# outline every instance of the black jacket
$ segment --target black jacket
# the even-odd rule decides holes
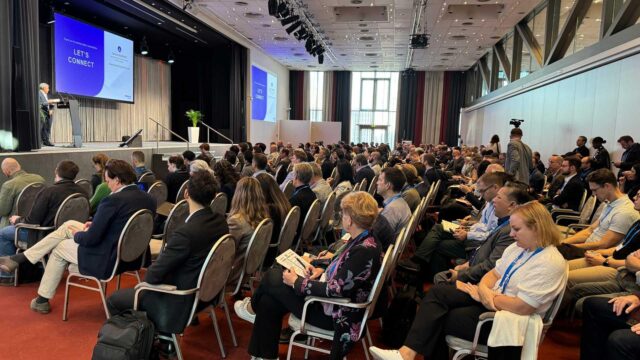
[[[175,204],[178,192],[185,181],[189,180],[190,176],[188,171],[184,170],[178,170],[174,172],[166,175],[165,182],[168,192],[167,201]]]
[[[607,150],[603,147],[600,148],[595,150],[595,152],[592,158],[593,162],[592,161],[592,166],[595,170],[603,168],[609,169],[611,164],[610,163],[610,156]]]
[[[162,284],[175,285],[178,290],[187,290],[195,287],[202,267],[210,250],[218,239],[229,232],[228,226],[224,216],[213,214],[209,206],[193,214],[186,224],[179,226],[167,241],[166,247],[156,260],[148,269],[144,280],[151,284]],[[179,296],[156,293],[147,293],[142,298],[142,306],[159,331],[171,333],[182,332],[188,320],[194,299],[193,296]]]
[[[578,211],[581,200],[585,189],[583,183],[580,178],[581,177],[577,174],[571,178],[564,187],[558,196],[554,196],[550,195],[553,204],[562,208]]]
[[[80,273],[105,279],[111,275],[117,256],[117,245],[122,230],[129,219],[136,211],[143,209],[149,209],[155,216],[156,202],[151,196],[134,186],[127,186],[120,191],[112,194],[103,199],[99,204],[91,225],[87,231],[77,232],[73,238],[78,245],[78,262]]]
[[[372,180],[375,175],[375,173],[371,167],[367,166],[365,166],[359,170],[355,175],[355,184],[360,183],[363,179],[367,179],[367,189],[371,184]]]
[[[540,194],[543,192],[544,184],[544,176],[537,167],[535,168],[534,168],[530,174],[529,179],[529,186],[533,191],[536,194]]]
[[[579,154],[583,157],[589,157],[590,153],[588,148],[584,145],[577,147],[573,150],[574,155],[575,154]]]
[[[327,159],[322,162],[321,167],[323,178],[326,179],[330,177],[333,170],[335,166],[331,160]]]
[[[305,218],[312,204],[317,198],[316,194],[312,190],[309,185],[303,185],[296,188],[292,196],[289,200],[291,206],[299,206],[301,211],[300,215],[300,219],[298,227],[298,236],[301,230],[304,223]]]
[[[46,187],[38,193],[35,200],[32,208],[27,216],[19,221],[28,224],[33,224],[43,226],[54,226],[55,215],[62,202],[69,196],[75,193],[79,193],[88,198],[88,196],[83,188],[76,184],[71,180],[61,180],[50,186]]]
[[[625,151],[622,156],[623,161],[621,161],[620,168],[620,172],[627,171],[631,169],[634,164],[640,163],[640,143],[633,143],[630,148]]]

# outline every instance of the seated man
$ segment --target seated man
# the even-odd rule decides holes
[[[310,164],[313,170],[313,176],[310,184],[311,188],[316,195],[318,199],[323,205],[333,190],[331,187],[323,177],[322,171],[320,165],[314,162],[308,164]]]
[[[182,153],[182,156],[184,160],[184,165],[188,170],[192,161],[196,160],[196,154],[189,150],[187,150]]]
[[[87,197],[85,191],[78,185],[73,182],[79,171],[79,167],[71,161],[64,160],[57,164],[55,171],[55,183],[51,186],[44,187],[36,197],[33,205],[28,215],[23,218],[13,214],[9,219],[11,225],[7,226],[0,230],[0,256],[12,255],[16,253],[15,242],[15,225],[20,223],[44,226],[54,226],[55,216],[59,207],[66,198],[71,195],[77,193],[81,194],[83,197]],[[0,273],[1,283],[13,283],[13,274]]]
[[[408,205],[402,196],[401,192],[406,182],[406,178],[400,169],[393,167],[387,167],[381,171],[380,175],[377,182],[377,193],[384,199],[383,204],[383,208],[380,214],[386,218],[394,232],[394,236],[397,236],[402,228],[407,224],[411,216],[411,211]]]
[[[178,192],[185,181],[190,179],[188,168],[185,166],[183,157],[179,155],[169,156],[168,163],[168,173],[165,179],[165,182],[167,186],[167,201],[174,203],[177,200]]]
[[[310,165],[306,163],[299,163],[294,166],[293,173],[293,179],[294,191],[289,201],[292,207],[296,206],[300,207],[300,219],[298,227],[298,234],[300,234],[306,216],[313,202],[317,199],[316,195],[311,188],[309,184],[313,175],[313,171]]]
[[[212,247],[219,238],[229,232],[224,216],[213,213],[209,206],[216,193],[217,185],[213,176],[207,172],[198,172],[192,176],[184,196],[189,206],[189,214],[184,225],[179,226],[167,240],[165,248],[154,263],[147,270],[144,281],[153,285],[167,284],[176,286],[177,290],[185,290],[195,288],[202,266]],[[168,333],[174,333],[182,331],[182,327],[188,320],[193,302],[193,296],[176,296],[150,292],[142,294],[139,309],[146,312],[155,325],[158,331]],[[133,307],[135,289],[131,288],[117,291],[108,298],[107,305],[111,314],[117,314]]]
[[[406,201],[412,213],[417,208],[420,203],[421,199],[420,195],[414,186],[418,183],[418,177],[416,168],[410,164],[402,164],[400,167],[407,180],[402,190],[402,198]]]
[[[355,184],[362,182],[363,178],[367,180],[367,189],[371,184],[372,180],[375,175],[374,170],[370,166],[367,158],[364,154],[360,154],[355,157]]]
[[[495,210],[495,215],[498,219],[497,226],[489,233],[487,238],[477,247],[471,252],[467,262],[457,266],[453,269],[437,273],[434,278],[434,283],[436,284],[448,282],[453,284],[457,280],[474,284],[478,283],[484,275],[494,268],[497,260],[501,257],[504,250],[515,241],[510,235],[511,229],[509,223],[510,213],[518,206],[526,203],[532,199],[526,191],[518,187],[511,186],[507,185],[499,189],[496,195],[491,202],[494,206]],[[451,258],[451,254],[441,254],[440,245],[436,250],[436,258],[444,256],[447,261]]]
[[[579,207],[585,190],[583,183],[577,173],[580,168],[580,160],[574,157],[568,157],[562,160],[561,173],[563,176],[563,182],[560,187],[554,193],[548,192],[546,202],[552,204],[554,208],[569,209],[575,211],[579,211]]]
[[[399,264],[404,268],[421,272],[426,279],[432,274],[445,270],[441,264],[435,267],[430,265],[436,249],[440,248],[441,252],[446,253],[453,257],[466,258],[466,246],[477,247],[481,243],[486,240],[489,235],[498,225],[498,218],[495,213],[495,208],[493,200],[504,185],[504,177],[496,173],[486,173],[477,181],[476,188],[486,201],[486,205],[482,210],[479,221],[475,223],[469,221],[470,217],[463,221],[463,225],[471,227],[467,229],[460,227],[453,233],[444,230],[442,225],[438,224],[433,227],[419,245],[413,257],[409,260],[401,260]]]
[[[265,173],[273,177],[274,176],[267,171],[268,165],[268,161],[267,156],[261,153],[253,154],[252,165],[254,171],[252,175],[250,176],[256,177],[258,174]]]
[[[208,163],[210,163],[213,158],[213,156],[210,152],[210,147],[208,143],[203,143],[199,146],[200,152],[200,154],[195,158],[201,160],[202,160]]]
[[[608,203],[602,212],[599,219],[594,222],[587,228],[565,239],[559,249],[565,259],[570,260],[585,257],[585,250],[600,250],[612,248],[618,245],[634,222],[640,219],[640,215],[629,198],[618,189],[616,176],[609,169],[599,169],[590,174],[587,179],[592,193],[596,195],[599,201]]]
[[[291,164],[296,165],[302,163],[306,163],[307,161],[307,156],[303,149],[295,149],[292,156],[291,157]],[[287,182],[292,181],[294,177],[293,170],[286,175],[286,176],[280,185],[281,190],[285,191],[284,190],[285,186],[286,186]],[[288,164],[283,164],[283,166],[288,166]]]
[[[131,155],[132,164],[134,168],[135,173],[138,178],[145,173],[149,171],[146,167],[145,164],[145,156],[143,152],[141,151],[134,151]]]
[[[152,197],[138,189],[135,184],[136,176],[133,167],[123,160],[112,159],[105,166],[105,179],[112,193],[101,202],[92,222],[82,223],[75,221],[68,221],[23,253],[11,256],[0,257],[0,270],[12,273],[21,263],[28,262],[35,264],[48,254],[51,254],[38,290],[38,297],[32,300],[31,309],[42,314],[50,313],[50,302],[68,265],[72,271],[100,278],[108,278],[113,270],[117,255],[117,244],[123,228],[132,215],[139,210],[147,209],[155,213],[156,203]]]
[[[0,221],[0,228],[4,228],[10,224],[9,217],[15,214],[16,209],[15,208],[17,197],[26,186],[32,183],[44,183],[44,179],[39,174],[31,174],[24,171],[16,160],[12,158],[5,158],[2,162],[1,167],[2,173],[9,179],[4,182],[0,188],[0,216],[2,217]],[[4,251],[0,249],[0,253],[4,253]]]

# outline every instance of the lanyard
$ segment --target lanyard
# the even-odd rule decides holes
[[[604,220],[609,214],[613,209],[612,203],[608,203],[601,216],[600,217],[601,220]]]
[[[508,219],[491,231],[487,238],[487,239],[491,236],[496,233],[501,229],[506,226],[509,222]],[[469,264],[473,265],[473,262],[478,252],[478,251],[482,245],[480,245],[473,250],[473,254],[470,256],[469,260]]]
[[[295,190],[293,194],[292,193],[292,197],[294,196],[300,191],[305,188],[310,188],[310,186],[308,185],[304,185]]]
[[[498,286],[501,288],[501,293],[504,294],[507,286],[510,281],[511,277],[523,266],[533,257],[542,251],[543,249],[542,247],[538,247],[527,259],[521,263],[518,267],[514,268],[514,266],[524,255],[527,250],[523,250],[519,256],[513,261],[511,263],[507,269]]]
[[[354,239],[347,245],[345,249],[336,260],[332,261],[327,268],[326,275],[327,273],[327,279],[333,278],[334,273],[337,269],[337,266],[342,262],[345,255],[349,250],[363,239],[369,236],[369,231],[365,229],[359,236]]]
[[[383,205],[385,207],[397,199],[401,197],[402,194],[400,193],[393,196],[386,201],[385,201]]]

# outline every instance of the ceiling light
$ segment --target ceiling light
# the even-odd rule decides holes
[[[167,58],[167,62],[170,64],[173,64],[175,62],[175,58],[174,54],[172,50],[170,50]]]
[[[146,39],[146,37],[143,37],[143,38],[140,45],[140,51],[141,55],[147,55],[149,52],[149,48]]]
[[[319,56],[318,54],[318,60],[319,64],[323,64],[324,60],[324,57],[321,53]]]

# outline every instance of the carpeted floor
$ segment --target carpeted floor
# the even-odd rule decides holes
[[[0,339],[0,359],[26,360],[39,359],[90,359],[98,331],[105,319],[98,293],[76,288],[71,289],[69,312],[69,318],[66,322],[61,320],[64,298],[64,284],[61,284],[55,297],[51,302],[52,312],[46,316],[30,311],[29,303],[36,295],[37,284],[28,284],[17,287],[0,287],[0,324],[4,332]],[[540,359],[567,360],[579,360],[579,339],[580,327],[561,320],[548,333],[540,351]],[[221,357],[210,318],[205,314],[199,314],[200,325],[187,328],[181,340],[181,345],[185,359],[217,359]],[[217,314],[228,359],[249,359],[246,349],[251,333],[251,324],[239,319],[234,313],[230,303],[233,324],[236,331],[239,347],[233,347],[222,309],[218,309]],[[349,359],[365,359],[362,346],[357,345]],[[378,321],[371,321],[370,327],[375,344],[380,330]],[[134,283],[133,278],[127,277],[123,281],[123,287],[132,287]],[[280,359],[286,359],[287,347],[283,344],[280,348]],[[298,349],[293,354],[293,359],[303,359],[303,351]],[[327,358],[323,354],[311,353],[310,359],[320,359]],[[115,281],[109,284],[109,293],[115,289]]]

